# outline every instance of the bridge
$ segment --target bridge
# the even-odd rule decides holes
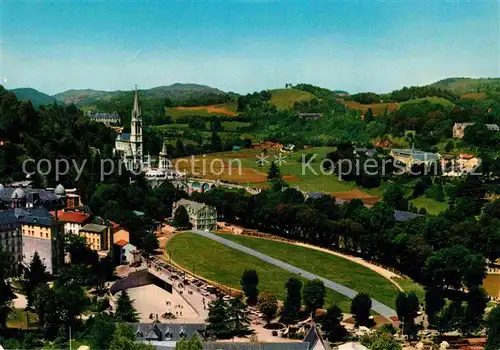
[[[249,186],[245,186],[237,184],[229,183],[218,180],[214,180],[198,178],[187,177],[185,178],[171,180],[172,184],[177,188],[182,190],[188,193],[199,192],[204,192],[208,191],[213,188],[220,187],[236,189],[242,189],[251,194],[256,194],[260,193],[261,189],[253,188]]]

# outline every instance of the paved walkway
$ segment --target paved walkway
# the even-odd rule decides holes
[[[294,266],[254,250],[211,233],[203,231],[191,231],[194,233],[213,240],[232,248],[253,256],[271,264],[310,280],[317,279],[323,281],[326,287],[352,299],[357,295],[357,292],[351,289],[327,279]],[[372,299],[372,309],[379,314],[387,318],[394,317],[397,315],[395,310],[381,303],[374,299]]]

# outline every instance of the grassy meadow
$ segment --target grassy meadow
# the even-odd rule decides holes
[[[308,92],[296,89],[275,89],[270,91],[271,93],[271,98],[270,103],[274,104],[278,109],[288,109],[293,107],[296,102],[308,101],[316,97],[314,95]]]

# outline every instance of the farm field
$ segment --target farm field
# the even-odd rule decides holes
[[[278,299],[283,300],[285,296],[285,284],[289,278],[294,277],[301,279],[304,284],[306,280],[294,274],[262,261],[259,259],[235,250],[209,239],[190,233],[186,233],[175,236],[168,241],[165,249],[174,262],[202,277],[208,280],[228,286],[237,289],[241,289],[240,282],[241,276],[245,269],[253,268],[257,271],[259,278],[259,291],[267,291],[276,295]],[[338,293],[328,290],[325,302],[326,305],[336,304],[348,313],[350,305],[350,300],[346,297]],[[227,264],[219,264],[222,256],[226,262],[232,262]]]
[[[386,108],[388,112],[396,111],[399,107],[399,103],[380,103],[366,104],[362,104],[356,101],[350,101],[338,100],[345,105],[350,109],[357,110],[363,113],[366,113],[370,107],[372,109],[373,115],[382,115]]]
[[[276,89],[274,90],[270,90],[271,94],[271,98],[270,102],[276,106],[280,110],[292,108],[296,102],[304,101],[308,101],[316,97],[308,92],[296,89]]]
[[[316,250],[283,242],[274,241],[258,238],[238,235],[222,234],[223,237],[295,266],[360,292],[365,292],[375,299],[389,306],[393,306],[398,290],[396,286],[388,280],[375,272],[365,267],[343,258]]]
[[[486,93],[484,92],[470,92],[472,93],[468,93],[461,95],[461,98],[464,99],[481,100],[482,100],[486,98]]]

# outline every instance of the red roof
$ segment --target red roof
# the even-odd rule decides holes
[[[122,247],[128,244],[128,242],[122,239],[123,240],[118,240],[115,244],[121,247]]]
[[[460,154],[460,158],[465,159],[472,159],[474,156],[475,155],[467,154]]]
[[[89,219],[90,215],[83,212],[71,211],[66,212],[62,211],[58,211],[58,218],[60,221],[74,223],[83,223]],[[55,212],[51,212],[52,215],[55,216]]]

